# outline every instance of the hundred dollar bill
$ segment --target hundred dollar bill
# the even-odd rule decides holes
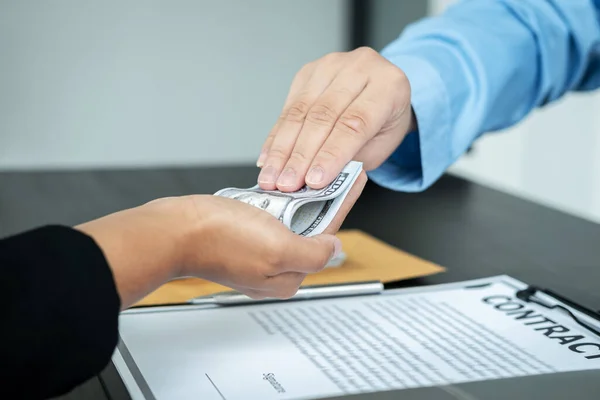
[[[343,203],[350,189],[362,171],[362,162],[350,161],[331,184],[322,189],[312,189],[306,186],[295,192],[287,193],[275,190],[271,191],[262,190],[258,185],[248,189],[232,188],[226,188],[218,191],[214,195],[235,199],[265,210],[278,219],[291,230],[295,233],[308,237],[322,233],[331,222]]]

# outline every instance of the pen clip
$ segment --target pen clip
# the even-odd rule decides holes
[[[363,281],[345,282],[339,283],[323,284],[305,285],[299,286],[299,290],[309,289],[322,288],[349,287],[368,285],[383,285],[381,281],[375,280],[369,281]]]
[[[242,293],[235,291],[230,291],[215,293],[211,295],[192,298],[188,301],[193,304],[239,305],[246,304],[272,303],[278,302],[329,298],[346,297],[360,295],[380,294],[384,289],[384,284],[380,281],[363,281],[334,284],[306,285],[300,287],[295,295],[287,299],[271,298],[259,299],[255,300],[250,298]]]
[[[314,289],[323,289],[346,288],[350,288],[355,287],[376,285],[383,290],[384,286],[382,282],[377,280],[373,280],[371,281],[360,281],[339,283],[325,284],[303,285],[299,287],[298,291],[302,292],[303,291]],[[237,294],[242,295],[241,292],[230,290],[232,291],[225,291],[214,293],[212,295],[204,296],[201,297],[212,297],[222,295],[228,295]]]

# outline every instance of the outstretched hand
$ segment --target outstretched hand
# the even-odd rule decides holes
[[[410,85],[403,72],[375,51],[368,48],[360,48],[354,51],[343,53],[332,53],[306,65],[299,71],[292,83],[280,117],[265,141],[257,163],[261,170],[258,180],[260,188],[267,190],[295,191],[306,184],[316,190],[330,184],[350,160],[363,161],[365,171],[375,169],[384,162],[399,145],[406,134],[414,128],[415,122],[410,103]]]
[[[186,276],[195,276],[224,285],[257,299],[268,297],[288,298],[294,295],[307,274],[320,271],[341,248],[340,242],[334,235],[359,196],[367,180],[366,174],[362,172],[333,220],[324,233],[313,237],[302,237],[289,230],[285,225],[265,211],[239,201],[217,196],[199,195],[159,199],[135,208],[119,212],[75,227],[93,238],[102,250],[111,268],[123,308],[126,308],[171,279]]]

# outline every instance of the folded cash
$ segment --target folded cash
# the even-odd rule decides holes
[[[331,222],[343,203],[348,193],[362,170],[362,162],[350,161],[331,184],[322,189],[312,189],[306,186],[295,192],[287,193],[275,190],[271,191],[263,190],[257,185],[249,189],[227,188],[218,191],[214,195],[235,199],[257,207],[266,211],[278,219],[291,230],[295,233],[308,237],[322,233]]]

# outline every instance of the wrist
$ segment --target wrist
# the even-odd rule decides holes
[[[175,275],[178,277],[185,276],[193,276],[202,277],[207,268],[215,267],[216,260],[212,259],[210,248],[213,244],[210,239],[214,239],[218,234],[219,223],[215,217],[224,210],[220,209],[215,209],[213,202],[213,196],[207,195],[190,195],[179,198],[180,202],[181,211],[185,216],[181,226],[186,226],[181,231],[177,240],[178,246]]]
[[[124,308],[134,303],[164,283],[177,276],[180,264],[181,242],[187,228],[185,210],[178,197],[157,200],[131,209],[118,212],[75,227],[93,238],[102,250],[112,272]]]
[[[145,227],[147,231],[144,236],[148,236],[148,242],[151,246],[150,252],[159,262],[163,274],[169,280],[181,276],[182,268],[185,261],[185,254],[187,247],[188,238],[193,231],[197,217],[184,197],[170,197],[155,200],[138,207],[138,212],[145,217]]]

